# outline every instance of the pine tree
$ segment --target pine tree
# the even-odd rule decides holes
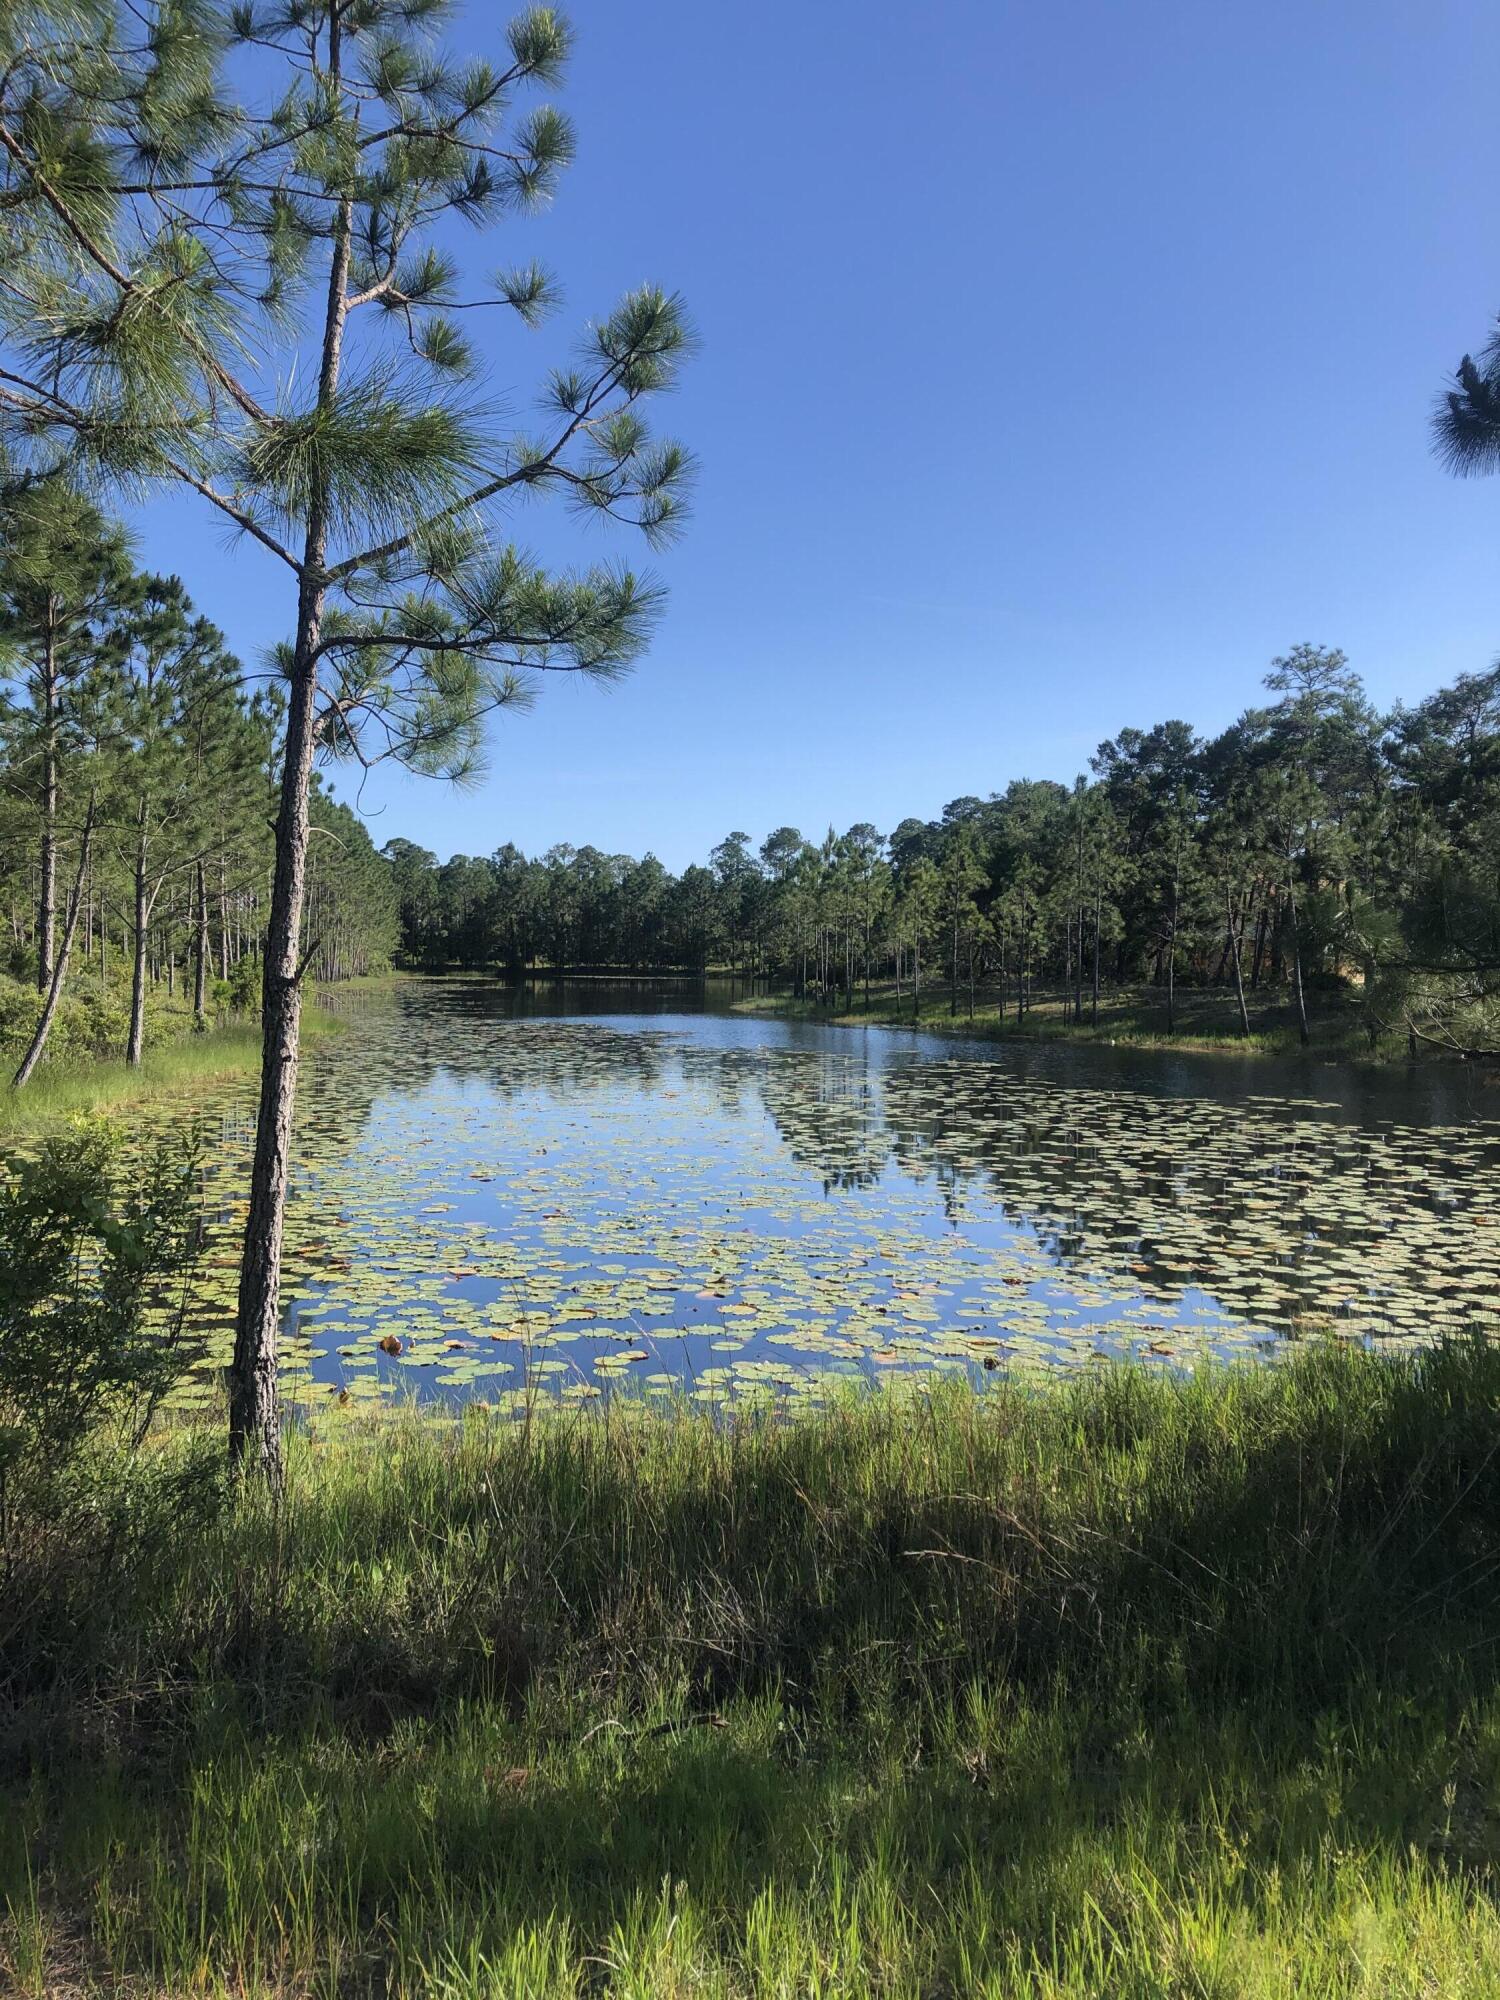
[[[675,526],[689,465],[680,447],[651,440],[640,405],[670,385],[689,338],[677,300],[646,287],[589,327],[578,363],[549,376],[539,434],[507,437],[496,428],[493,385],[466,397],[478,368],[460,316],[488,309],[534,324],[556,300],[554,282],[534,263],[466,287],[448,246],[455,222],[484,223],[546,199],[573,150],[569,124],[552,106],[517,111],[517,92],[561,78],[570,31],[551,8],[534,8],[510,24],[501,63],[453,58],[433,38],[457,13],[448,0],[246,0],[224,16],[203,0],[73,0],[0,14],[0,244],[9,282],[0,297],[0,448],[34,460],[66,441],[93,476],[129,486],[180,483],[273,559],[287,582],[286,727],[264,962],[262,1091],[242,1267],[231,1399],[231,1456],[280,1479],[277,1349],[280,1267],[306,953],[303,926],[314,755],[320,750],[456,776],[473,768],[486,711],[524,699],[538,670],[618,674],[645,646],[659,594],[623,567],[552,577],[495,534],[496,511],[522,496],[549,492],[661,538]]]

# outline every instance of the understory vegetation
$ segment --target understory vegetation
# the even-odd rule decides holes
[[[18,1992],[529,1995],[1300,1996],[1461,1996],[1500,1984],[1500,1925],[1492,1901],[1500,1826],[1500,1692],[1496,1685],[1500,1355],[1476,1342],[1395,1359],[1315,1344],[1277,1368],[1170,1379],[1122,1369],[1054,1387],[866,1394],[798,1422],[647,1414],[620,1400],[601,1412],[439,1426],[416,1418],[293,1441],[280,1505],[256,1484],[232,1489],[188,1433],[132,1458],[78,1462],[78,1485],[19,1515],[0,1580],[0,1868],[6,1980]]]

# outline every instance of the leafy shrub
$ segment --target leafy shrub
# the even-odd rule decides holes
[[[76,982],[74,990],[65,992],[54,1021],[46,1058],[50,1065],[108,1057],[123,1052],[128,1028],[127,1012],[122,1000],[99,995],[97,988]],[[13,1066],[33,1034],[42,1001],[33,984],[22,980],[0,976],[0,1050]]]
[[[35,1160],[18,1164],[0,1189],[0,1530],[19,1479],[59,1475],[89,1437],[105,1427],[137,1444],[161,1399],[195,1357],[185,1329],[186,1281],[200,1251],[196,1163],[192,1153],[162,1145],[144,1164],[126,1158],[117,1131],[94,1120],[48,1142]]]
[[[259,1011],[262,987],[262,969],[260,959],[256,956],[248,954],[236,962],[227,982],[218,982],[226,990],[229,1007],[237,1013],[254,1013]]]

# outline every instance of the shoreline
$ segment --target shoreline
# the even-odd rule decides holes
[[[1293,1031],[1254,1028],[1249,1036],[1142,1030],[1123,1022],[1102,1020],[1097,1028],[1044,1019],[1024,1027],[997,1017],[992,1008],[978,1009],[972,1020],[963,1009],[956,1017],[935,1009],[917,1019],[896,1010],[890,998],[877,998],[869,1008],[828,1007],[784,992],[729,1001],[728,1011],[742,1017],[799,1021],[837,1027],[880,1028],[1022,1046],[1068,1046],[1097,1050],[1114,1049],[1244,1060],[1300,1063],[1354,1069],[1462,1069],[1468,1065],[1436,1059],[1414,1061],[1402,1050],[1361,1047],[1350,1037],[1301,1044]]]
[[[42,1067],[24,1090],[0,1089],[0,1144],[41,1133],[72,1117],[99,1117],[125,1112],[147,1100],[174,1095],[188,1096],[257,1072],[261,1057],[261,1029],[258,1019],[236,1019],[197,1034],[190,1030],[148,1050],[140,1066],[131,1066],[121,1057],[61,1066],[53,1073]],[[305,1010],[303,1032],[307,1046],[344,1029],[344,1022],[320,1003]]]

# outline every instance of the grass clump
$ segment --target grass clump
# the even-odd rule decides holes
[[[1453,1996],[1500,1990],[1497,1911],[1500,1355],[1477,1343],[1396,1359],[1316,1347],[1279,1368],[1171,1379],[1123,1369],[1057,1388],[870,1395],[791,1423],[615,1408],[519,1423],[408,1420],[295,1443],[284,1503],[222,1489],[179,1439],[102,1479],[93,1524],[30,1517],[9,1543],[0,1598],[0,1878],[7,1973],[17,1990],[265,1994],[622,1995],[1097,1996]]]

